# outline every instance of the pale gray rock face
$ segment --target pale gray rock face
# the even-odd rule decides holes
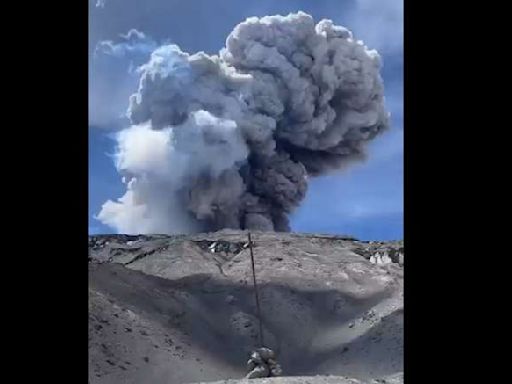
[[[170,384],[202,382],[245,378],[250,353],[258,348],[258,321],[253,293],[251,265],[246,231],[226,231],[183,236],[150,235],[142,236],[94,236],[89,239],[89,378],[91,383],[134,383]],[[252,232],[256,270],[260,293],[264,344],[275,351],[283,376],[306,376],[296,378],[286,377],[249,380],[252,384],[263,383],[297,384],[302,383],[372,383],[376,380],[389,380],[379,382],[402,383],[403,364],[403,242],[369,243],[343,237],[284,233]],[[385,264],[372,264],[368,259],[377,252],[387,252],[392,262]]]

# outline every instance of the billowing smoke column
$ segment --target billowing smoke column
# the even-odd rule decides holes
[[[219,55],[210,56],[202,52],[190,55],[173,45],[162,46],[153,52],[148,63],[140,68],[141,76],[138,92],[130,98],[129,116],[133,125],[118,135],[117,167],[127,185],[127,193],[117,202],[106,202],[97,218],[124,233],[175,233],[233,228],[289,231],[288,215],[305,197],[308,175],[315,176],[341,167],[351,161],[363,159],[365,144],[388,126],[389,116],[385,109],[379,57],[376,51],[367,49],[361,42],[354,40],[350,31],[327,20],[315,24],[311,16],[300,12],[296,14],[249,19],[235,27]]]

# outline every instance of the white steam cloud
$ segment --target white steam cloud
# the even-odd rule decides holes
[[[365,144],[388,126],[389,116],[385,109],[379,55],[353,38],[351,32],[324,19],[315,25],[311,16],[300,12],[296,14],[248,19],[234,28],[219,55],[210,56],[202,52],[190,55],[173,45],[164,45],[153,52],[149,61],[139,69],[141,76],[138,92],[130,98],[129,116],[133,125],[118,134],[117,167],[127,185],[127,193],[116,202],[108,201],[103,206],[98,219],[124,233],[169,233],[238,228],[289,231],[288,215],[304,198],[307,188],[307,177],[322,174],[364,157]]]

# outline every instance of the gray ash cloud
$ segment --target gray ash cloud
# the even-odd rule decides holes
[[[389,126],[389,117],[384,102],[380,57],[376,51],[370,50],[344,27],[334,25],[329,19],[316,24],[310,15],[300,12],[296,14],[248,19],[235,27],[218,55],[187,54],[174,45],[164,45],[154,50],[148,63],[140,67],[140,82],[138,90],[131,98],[128,112],[132,125],[118,134],[117,167],[127,186],[127,193],[117,201],[106,202],[97,218],[124,233],[174,233],[232,228],[289,231],[288,216],[305,198],[309,177],[323,174],[364,158],[366,144]]]

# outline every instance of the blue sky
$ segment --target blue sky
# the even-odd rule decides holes
[[[129,95],[136,90],[138,78],[132,69],[143,63],[149,56],[149,50],[155,43],[172,42],[189,52],[203,51],[214,54],[223,47],[227,36],[234,26],[248,17],[290,13],[301,10],[310,14],[317,20],[328,18],[352,30],[356,38],[361,39],[371,48],[377,49],[382,57],[384,66],[382,73],[386,90],[386,104],[392,115],[392,128],[370,144],[368,160],[336,173],[311,180],[307,196],[303,203],[290,217],[293,231],[351,234],[361,239],[382,240],[403,238],[403,11],[402,0],[205,0],[105,0],[100,7],[97,0],[90,0],[89,15],[89,233],[113,233],[113,229],[94,219],[104,201],[121,197],[125,189],[114,166],[112,155],[115,149],[112,134],[127,123],[120,117],[127,107]],[[128,41],[129,37],[121,38],[133,29],[143,32],[146,37],[139,49],[126,54],[111,51],[106,55],[96,48],[101,41]],[[108,49],[108,44],[100,47]]]

